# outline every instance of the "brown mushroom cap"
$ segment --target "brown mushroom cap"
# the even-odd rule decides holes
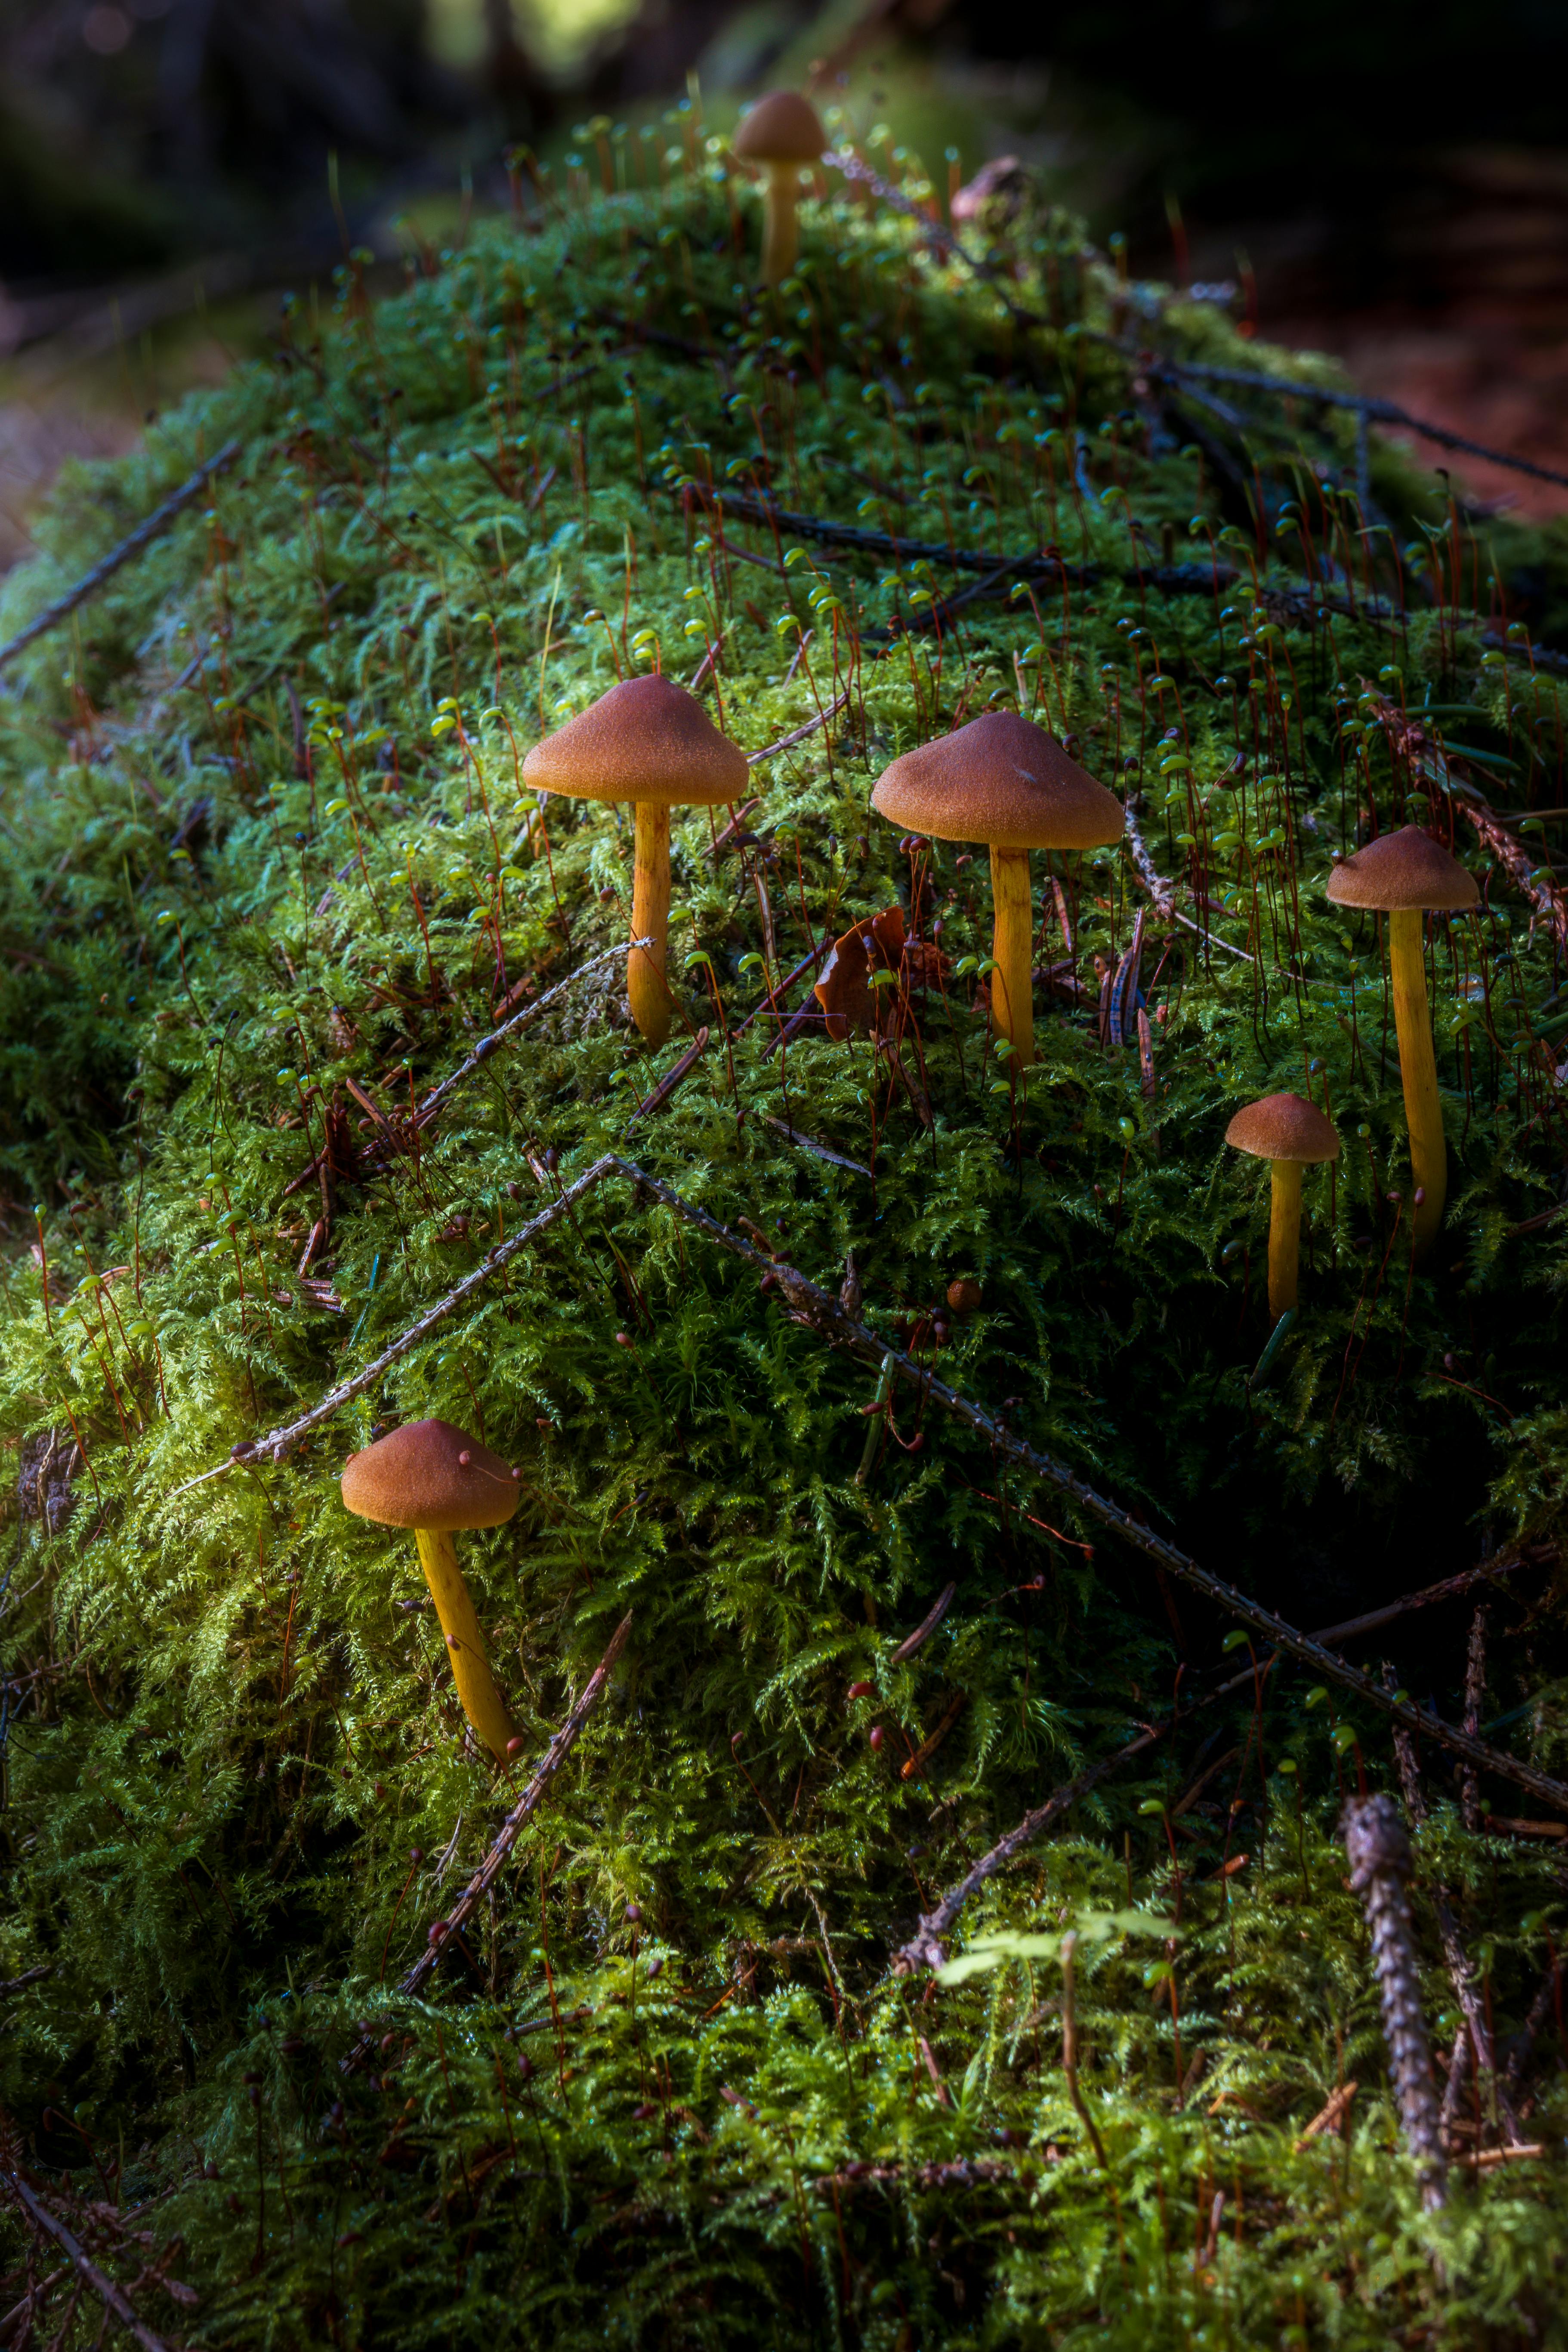
[[[1009,849],[1056,848],[1078,850],[1112,844],[1121,837],[1126,821],[1121,803],[1076,763],[1054,737],[1015,713],[991,712],[895,760],[878,780],[870,804],[890,821],[938,838],[978,842]]]
[[[570,722],[531,750],[523,764],[523,777],[530,786],[571,797],[671,804],[725,803],[741,798],[751,774],[743,753],[713,726],[693,696],[665,677],[656,674],[621,681]]]
[[[779,90],[767,94],[746,113],[733,138],[733,152],[752,162],[806,164],[818,162],[827,144],[826,134],[813,105],[793,91]]]
[[[1292,1092],[1282,1092],[1258,1099],[1237,1112],[1226,1129],[1226,1141],[1238,1150],[1267,1160],[1318,1163],[1339,1158],[1341,1148],[1339,1136],[1328,1118],[1308,1100]]]
[[[350,1513],[385,1524],[439,1531],[490,1527],[508,1520],[517,1509],[521,1492],[507,1463],[474,1438],[443,1420],[426,1419],[399,1427],[348,1460],[342,1479],[342,1501]]]
[[[1326,894],[1332,902],[1385,911],[1417,909],[1466,909],[1479,903],[1479,891],[1473,877],[1439,843],[1417,825],[1407,826],[1379,837],[1336,865],[1329,878]]]

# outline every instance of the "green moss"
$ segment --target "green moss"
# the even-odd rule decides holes
[[[192,403],[145,453],[60,493],[48,553],[6,593],[17,625],[230,433],[242,461],[194,513],[18,667],[0,708],[5,1012],[0,1159],[11,1199],[0,1408],[31,1465],[42,1433],[74,1430],[89,1455],[55,1528],[26,1519],[9,1571],[8,1896],[0,1973],[52,1972],[12,1998],[0,2094],[28,2161],[54,2181],[122,2163],[201,2301],[149,2312],[210,2345],[1555,2342],[1563,2240],[1547,2168],[1503,2166],[1425,2219],[1394,2123],[1363,1941],[1332,1839],[1342,1771],[1392,1770],[1376,1723],[1275,1672],[1262,1717],[1203,1715],[995,1883],[964,1931],[1033,1927],[1126,1907],[1173,1917],[1169,1940],[1110,1936],[1081,1986],[1086,2084],[1110,2159],[1085,2147],[1061,2074],[1055,1966],[1017,1960],[936,1991],[888,1973],[917,1909],[1081,1759],[1219,1666],[1224,1627],[934,1416],[867,1449],[870,1380],[667,1211],[609,1187],[283,1464],[197,1484],[237,1444],[290,1417],[369,1360],[542,1201],[547,1152],[565,1174],[620,1144],[637,1102],[688,1042],[653,1055],[586,982],[378,1170],[350,1080],[390,1112],[416,1098],[521,984],[542,987],[625,935],[631,837],[623,811],[552,802],[545,854],[517,755],[653,655],[674,676],[721,635],[724,725],[749,751],[798,730],[840,692],[842,711],[757,771],[759,841],[713,853],[708,815],[677,824],[672,971],[714,1036],[668,1106],[633,1130],[639,1159],[731,1227],[748,1220],[835,1286],[851,1250],[889,1336],[979,1282],[943,1375],[1296,1622],[1318,1625],[1464,1565],[1518,1534],[1553,1559],[1566,1439],[1550,939],[1495,876],[1475,934],[1435,950],[1439,1057],[1454,1150],[1451,1208],[1429,1267],[1411,1269],[1389,1197],[1408,1179],[1372,928],[1327,907],[1327,868],[1368,798],[1389,824],[1418,786],[1357,717],[1363,679],[1445,719],[1510,800],[1560,800],[1561,721],[1549,670],[1483,661],[1479,624],[1413,597],[1399,623],[1307,623],[1290,496],[1321,551],[1351,427],[1231,430],[1152,396],[1118,343],[1127,300],[1070,226],[1029,226],[1013,298],[1056,323],[1021,327],[986,285],[856,205],[807,210],[796,282],[759,308],[748,290],[749,198],[679,173],[662,195],[489,227],[374,310],[349,281],[331,319],[287,320],[275,359]],[[910,862],[867,809],[894,752],[989,704],[1021,698],[1142,799],[1161,871],[1192,872],[1223,912],[1149,923],[1154,1092],[1090,999],[1040,990],[1041,1062],[1026,1099],[970,1000],[989,947],[984,863],[939,846],[933,918],[949,975],[919,1007],[923,1121],[889,1066],[809,1032],[766,1055],[763,976],[891,902]],[[469,1425],[521,1467],[518,1517],[463,1556],[528,1755],[542,1750],[628,1606],[633,1638],[610,1692],[463,1959],[426,2003],[392,1991],[503,1810],[464,1737],[411,1553],[337,1499],[342,1461],[375,1425],[431,1412]],[[1454,1889],[1501,2032],[1529,2010],[1562,1906],[1552,1848],[1465,1830],[1431,1758],[1437,1802],[1423,1847]],[[1058,541],[1093,571],[1064,601],[1048,586],[920,621],[941,571],[705,518],[708,485],[770,481],[786,508],[1009,554]],[[1309,1181],[1303,1310],[1270,1371],[1260,1290],[1267,1184],[1222,1135],[1235,1105],[1288,1086],[1326,1093],[1346,1150]],[[1561,1642],[1536,1570],[1494,1613],[1489,1713],[1550,1769],[1563,1749]],[[1130,858],[1099,852],[1067,877],[1079,973],[1115,963],[1142,902]],[[1410,1619],[1384,1636],[1408,1684],[1457,1714],[1463,1637],[1449,1613]],[[1282,365],[1205,310],[1167,308],[1163,335],[1219,364]],[[339,1112],[331,1232],[300,1275],[321,1200],[301,1183],[330,1105]],[[1392,453],[1373,467],[1402,541],[1444,514]],[[1152,582],[1220,546],[1271,617],[1237,590]],[[1559,2147],[1560,2055],[1548,2026],[1530,2135]],[[1361,2083],[1351,2131],[1294,2145],[1339,2080]],[[1160,1809],[1237,1750],[1184,1815],[1178,1888]],[[1428,1915],[1431,2015],[1451,2038],[1454,2000]],[[950,1580],[958,1597],[926,1645],[892,1653]],[[390,2037],[371,2064],[337,2064],[363,2023]],[[793,1148],[778,1120],[873,1176]]]

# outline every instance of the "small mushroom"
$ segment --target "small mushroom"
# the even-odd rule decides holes
[[[1268,1270],[1268,1307],[1272,1319],[1297,1307],[1302,1166],[1337,1160],[1341,1148],[1337,1133],[1328,1118],[1308,1100],[1290,1091],[1261,1097],[1236,1113],[1226,1129],[1226,1141],[1236,1149],[1272,1162],[1272,1180]]]
[[[665,977],[670,883],[669,847],[670,810],[673,805],[721,803],[739,800],[751,776],[743,753],[713,726],[693,696],[660,674],[623,680],[554,734],[532,747],[523,764],[524,779],[531,787],[571,797],[635,803],[635,856],[632,938],[650,944],[633,947],[628,957],[627,989],[633,1019],[650,1047],[662,1045],[669,1030],[673,1000]]]
[[[1443,845],[1418,826],[1410,825],[1376,839],[1336,866],[1330,877],[1327,896],[1335,903],[1388,913],[1390,971],[1414,1186],[1422,1196],[1413,1206],[1414,1240],[1417,1255],[1429,1248],[1441,1224],[1447,1190],[1447,1156],[1425,971],[1423,912],[1429,909],[1464,910],[1478,905],[1479,893],[1473,877]]]
[[[814,106],[795,92],[780,90],[764,95],[744,116],[734,137],[733,149],[737,156],[763,166],[766,173],[762,274],[764,284],[776,286],[788,275],[795,261],[799,236],[796,211],[799,167],[818,163],[828,142]]]
[[[1031,953],[1035,925],[1027,853],[1034,848],[1082,850],[1120,841],[1126,823],[1121,804],[1071,758],[1054,736],[1014,713],[996,710],[896,759],[882,774],[871,796],[872,805],[893,824],[942,839],[984,842],[990,847],[994,910],[992,1006],[998,1032],[1012,1044],[1014,1066],[1026,1069],[1034,1060]]]
[[[500,1761],[504,1760],[513,1727],[489,1665],[477,1615],[458,1563],[452,1535],[455,1530],[496,1526],[510,1518],[519,1506],[519,1486],[507,1463],[479,1442],[446,1421],[429,1418],[399,1427],[348,1460],[341,1480],[343,1504],[354,1516],[413,1530],[419,1557],[443,1632],[459,1701],[474,1731]]]

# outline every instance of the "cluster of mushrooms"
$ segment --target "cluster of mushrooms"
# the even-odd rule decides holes
[[[874,787],[872,806],[912,835],[989,846],[994,909],[991,1017],[1019,1071],[1033,1064],[1031,850],[1081,851],[1118,842],[1126,824],[1121,804],[1039,726],[1005,711],[989,713],[893,761]],[[523,772],[529,785],[563,796],[634,803],[635,878],[626,984],[634,1023],[652,1048],[665,1042],[675,1006],[666,974],[671,808],[737,802],[750,775],[744,754],[713,726],[693,695],[661,674],[624,680],[528,754]],[[342,1479],[344,1506],[357,1516],[411,1529],[445,1638],[459,1701],[478,1738],[503,1765],[518,1746],[452,1543],[456,1530],[500,1525],[517,1509],[520,1474],[467,1433],[438,1419],[399,1427],[350,1459]],[[1423,957],[1423,912],[1475,906],[1479,894],[1469,874],[1429,835],[1407,825],[1337,863],[1327,889],[1333,902],[1387,914],[1395,1021],[1414,1178],[1414,1244],[1427,1248],[1442,1222],[1447,1160]],[[1321,1109],[1288,1091],[1247,1105],[1229,1123],[1226,1142],[1272,1163],[1268,1297],[1274,1319],[1296,1308],[1302,1169],[1338,1158],[1340,1139]],[[897,908],[847,933],[833,953],[858,950],[861,975],[872,956],[902,950],[901,916]],[[850,1029],[826,979],[816,985],[833,1036]]]
[[[1041,728],[1009,712],[991,712],[893,761],[874,787],[872,807],[912,835],[987,845],[994,915],[990,992],[992,1021],[1019,1073],[1034,1064],[1031,850],[1079,852],[1116,844],[1125,829],[1122,805]],[[527,755],[527,783],[557,795],[634,804],[635,864],[626,991],[635,1024],[652,1049],[666,1042],[676,1004],[666,976],[671,808],[736,803],[749,782],[748,761],[684,688],[658,674],[623,681]],[[519,1746],[456,1555],[455,1532],[503,1524],[518,1508],[520,1473],[452,1423],[432,1418],[399,1427],[349,1459],[341,1482],[344,1506],[356,1516],[413,1531],[465,1715],[478,1738],[503,1766]],[[1392,988],[1414,1181],[1413,1239],[1418,1255],[1431,1245],[1442,1221],[1447,1171],[1423,956],[1424,912],[1472,908],[1479,895],[1470,875],[1430,835],[1410,825],[1338,862],[1327,887],[1331,901],[1388,915]],[[1297,1307],[1302,1170],[1338,1158],[1341,1142],[1326,1114],[1298,1094],[1284,1091],[1247,1105],[1229,1123],[1227,1143],[1272,1163],[1268,1284],[1269,1312],[1276,1319]],[[782,90],[762,100],[741,123],[734,152],[764,171],[763,283],[779,285],[796,260],[799,172],[823,156],[826,135],[809,101]],[[904,950],[897,908],[838,940],[816,987],[834,1038],[870,1024],[869,966]]]

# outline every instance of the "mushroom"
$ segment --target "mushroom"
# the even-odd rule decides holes
[[[1118,842],[1126,824],[1121,804],[1071,758],[1054,736],[1012,712],[996,710],[896,759],[882,774],[871,796],[872,807],[900,826],[942,839],[984,842],[990,846],[994,912],[992,1003],[997,1028],[1012,1045],[1014,1067],[1026,1068],[1034,1061],[1031,956],[1034,925],[1027,853],[1033,848],[1082,850]]]
[[[1441,1225],[1447,1186],[1447,1158],[1424,963],[1424,910],[1467,909],[1479,903],[1474,877],[1436,841],[1418,826],[1409,825],[1377,838],[1337,865],[1328,879],[1328,898],[1335,903],[1388,913],[1391,981],[1415,1199],[1413,1210],[1414,1242],[1418,1255],[1429,1247]]]
[[[1333,1160],[1340,1155],[1340,1140],[1331,1123],[1313,1104],[1291,1091],[1261,1097],[1237,1112],[1226,1129],[1226,1141],[1236,1149],[1272,1162],[1268,1283],[1269,1313],[1275,1320],[1298,1305],[1298,1275],[1302,1166]]]
[[[781,283],[795,265],[798,243],[796,207],[799,167],[819,162],[827,143],[821,121],[810,102],[792,91],[778,90],[765,95],[745,115],[735,134],[732,152],[742,159],[763,165],[766,173],[764,227],[762,264],[763,281],[771,287]]]
[[[656,1049],[668,1034],[673,1000],[666,981],[666,939],[670,893],[669,832],[671,805],[722,803],[738,800],[751,774],[743,753],[713,726],[692,695],[660,674],[623,680],[554,734],[532,747],[522,766],[529,785],[561,795],[635,803],[635,876],[627,988],[632,1015],[643,1037]]]
[[[486,1658],[482,1633],[458,1561],[451,1534],[458,1529],[496,1526],[510,1518],[519,1505],[519,1485],[507,1463],[482,1444],[443,1419],[426,1419],[399,1427],[347,1460],[341,1483],[343,1504],[354,1516],[411,1530],[444,1635],[459,1700],[469,1724],[499,1761],[504,1761],[512,1726]]]

